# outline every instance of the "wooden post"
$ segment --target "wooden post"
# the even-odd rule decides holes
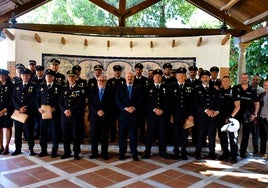
[[[5,28],[4,28],[2,32],[4,33],[6,37],[10,39],[12,42],[15,38],[15,36]]]
[[[225,45],[228,40],[229,40],[230,36],[230,34],[227,34],[222,40],[221,45]]]

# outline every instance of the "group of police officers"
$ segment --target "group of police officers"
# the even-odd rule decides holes
[[[143,66],[140,62],[134,66],[135,72],[127,72],[125,78],[121,77],[122,67],[118,65],[113,66],[114,77],[109,79],[103,74],[103,66],[98,64],[94,68],[94,77],[88,80],[80,79],[81,67],[76,65],[66,73],[67,82],[64,75],[58,72],[60,61],[56,59],[50,59],[50,69],[44,70],[43,66],[37,65],[35,60],[29,60],[29,68],[25,68],[21,63],[16,65],[16,77],[10,80],[8,70],[0,69],[0,112],[1,142],[0,149],[3,155],[9,153],[9,144],[12,132],[13,121],[10,117],[14,110],[28,115],[26,122],[14,121],[15,131],[15,150],[11,155],[21,154],[23,133],[28,142],[29,155],[37,155],[34,151],[35,135],[40,139],[41,152],[37,156],[42,157],[48,155],[47,143],[51,140],[52,144],[51,158],[57,157],[59,141],[63,140],[64,152],[60,159],[72,157],[76,160],[80,159],[80,146],[85,134],[84,120],[85,112],[89,110],[90,133],[91,143],[91,152],[90,159],[99,158],[98,146],[101,142],[101,158],[105,160],[109,159],[108,142],[114,142],[118,133],[119,145],[119,160],[125,160],[128,144],[128,137],[132,157],[135,162],[139,160],[137,148],[138,142],[145,144],[145,150],[142,159],[148,159],[152,156],[151,149],[154,140],[158,140],[159,150],[159,155],[165,158],[169,158],[166,149],[167,144],[172,144],[174,148],[174,158],[188,160],[187,148],[188,136],[190,133],[195,147],[195,159],[202,160],[202,149],[208,138],[209,159],[216,159],[215,147],[216,133],[218,133],[223,154],[218,159],[223,160],[229,160],[233,163],[237,163],[238,139],[234,132],[224,132],[220,130],[223,125],[229,123],[229,119],[234,117],[238,119],[242,126],[242,139],[240,149],[240,158],[247,158],[247,148],[250,134],[256,122],[256,118],[261,108],[256,88],[249,85],[249,75],[244,72],[241,76],[241,83],[232,87],[228,76],[218,79],[219,67],[212,67],[210,71],[204,70],[200,71],[197,79],[197,66],[190,66],[188,70],[189,78],[187,78],[187,69],[183,67],[176,69],[172,75],[172,66],[169,62],[163,65],[163,70],[157,69],[148,71],[148,78],[142,76]],[[266,154],[266,142],[262,141],[260,153]],[[7,141],[4,148],[3,144],[3,128],[5,128]],[[184,127],[186,121],[191,122],[195,125],[189,129]],[[53,116],[45,119],[43,116],[47,111]],[[264,127],[267,126],[267,117],[263,117]],[[261,139],[265,141],[268,135],[264,134]],[[228,135],[230,142],[230,151],[228,145]]]

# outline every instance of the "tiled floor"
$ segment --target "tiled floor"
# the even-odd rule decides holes
[[[62,160],[58,157],[53,159],[48,156],[40,158],[36,156],[32,157],[27,154],[27,145],[23,144],[25,153],[17,156],[6,156],[0,155],[0,187],[8,187],[12,188],[19,187],[34,187],[47,188],[58,187],[62,188],[83,187],[111,187],[144,188],[159,187],[163,188],[168,187],[203,187],[210,188],[233,187],[268,187],[268,163],[267,158],[255,157],[251,156],[247,159],[241,160],[240,157],[238,163],[234,164],[228,162],[214,161],[212,160],[196,161],[191,155],[188,161],[168,159],[164,159],[157,155],[157,147],[153,148],[153,156],[150,160],[133,161],[128,153],[129,157],[124,161],[118,161],[118,145],[110,145],[110,159],[106,161],[99,159],[89,159],[89,145],[82,145],[82,159],[77,161],[72,158]],[[188,153],[193,154],[194,148],[188,147]],[[144,150],[144,146],[139,146],[139,152]],[[37,152],[40,151],[38,143],[35,148]],[[168,153],[172,154],[172,148],[168,147]],[[13,143],[10,150],[14,150]],[[59,148],[62,149],[62,144]]]

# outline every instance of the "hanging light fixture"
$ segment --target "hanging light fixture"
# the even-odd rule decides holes
[[[17,23],[14,12],[13,11],[11,17],[9,21],[11,27],[14,28],[15,27]]]
[[[228,28],[226,24],[225,19],[223,19],[223,22],[220,28],[221,29],[220,34],[226,34],[226,32]]]

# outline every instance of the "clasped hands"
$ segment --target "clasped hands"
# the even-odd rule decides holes
[[[214,117],[218,115],[219,113],[219,111],[216,111],[208,109],[204,112],[209,116],[207,117]]]

